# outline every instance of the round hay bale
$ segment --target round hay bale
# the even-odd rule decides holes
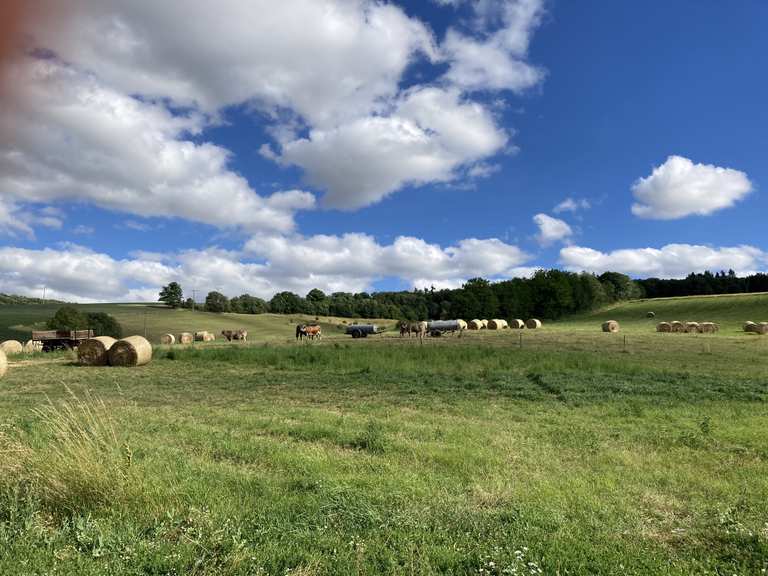
[[[493,319],[489,321],[488,320],[487,329],[492,330],[500,330],[503,328],[503,324],[501,324],[505,321],[498,319]]]
[[[461,319],[458,319],[457,322],[460,331],[467,330],[468,328],[468,323]]]
[[[179,344],[191,344],[194,340],[194,335],[191,333],[187,332],[183,332],[179,334],[178,339]]]
[[[482,326],[482,324],[481,320],[476,319],[472,319],[468,324],[468,329],[471,330],[480,330]]]
[[[512,329],[524,329],[525,327],[525,323],[523,320],[519,319],[515,319],[510,322],[509,327]]]
[[[669,324],[671,324],[672,332],[677,333],[681,333],[685,331],[685,326],[682,322],[678,321],[673,321]]]
[[[499,322],[501,322],[501,328],[504,329],[509,329],[509,325],[507,321],[503,319]]]
[[[161,336],[160,340],[161,344],[166,345],[171,345],[175,344],[176,340],[175,336],[172,334],[165,334]]]
[[[214,334],[208,331],[206,331],[204,335],[203,341],[205,342],[209,342],[214,341],[216,339]]]
[[[0,348],[0,378],[2,378],[6,373],[8,368],[8,364],[6,354]]]
[[[113,337],[103,336],[86,340],[79,345],[77,349],[78,359],[79,364],[86,366],[106,366],[109,362],[109,351],[116,341]]]
[[[602,331],[608,333],[615,333],[619,332],[620,328],[619,323],[613,320],[609,320],[602,324]]]
[[[764,335],[768,335],[768,322],[762,322],[757,325],[757,326],[755,331],[759,334]]]
[[[659,323],[658,323],[656,328],[658,333],[659,332],[664,333],[668,333],[672,332],[672,327],[670,323],[666,322],[661,322]]]
[[[647,311],[646,318],[647,318],[651,319],[656,317],[656,316],[655,312],[651,311],[649,311],[648,313]]]
[[[480,319],[481,325],[481,329],[488,329],[488,320],[486,319],[482,319],[481,321]]]
[[[199,342],[204,342],[206,337],[207,332],[205,331],[199,331],[194,333],[194,341]]]
[[[700,323],[698,329],[699,333],[715,333],[717,330],[717,324],[710,322],[704,322]]]
[[[43,347],[42,342],[34,340],[30,340],[25,343],[24,348],[24,353],[29,353],[42,352]]]
[[[685,332],[688,333],[698,333],[699,327],[699,323],[697,322],[686,322],[685,327]]]
[[[150,363],[152,356],[152,347],[148,340],[141,336],[130,336],[114,343],[109,351],[109,365],[114,366],[129,367],[136,366],[140,366]]]
[[[757,327],[757,324],[753,322],[749,321],[748,321],[744,324],[743,328],[744,332],[755,332]]]
[[[19,341],[13,340],[6,340],[0,344],[0,348],[7,356],[17,354],[21,354],[24,350],[23,346]]]
[[[530,319],[525,322],[526,329],[538,329],[542,327],[542,323],[540,320],[536,319]]]

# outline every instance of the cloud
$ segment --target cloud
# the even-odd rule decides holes
[[[745,245],[733,247],[714,248],[700,245],[680,244],[670,244],[658,249],[654,248],[625,249],[604,253],[587,247],[573,246],[563,248],[560,252],[560,261],[568,270],[601,273],[607,271],[614,271],[640,277],[681,278],[693,272],[716,271],[732,269],[742,276],[765,270],[768,265],[768,254],[757,248]]]
[[[509,136],[496,126],[493,117],[483,106],[463,99],[457,90],[436,88],[417,88],[406,93],[398,102],[394,111],[388,116],[366,117],[330,130],[312,130],[308,137],[286,143],[282,150],[281,161],[303,167],[313,185],[328,190],[324,199],[328,206],[345,209],[356,209],[376,202],[404,186],[454,180],[462,167],[478,168],[480,160],[498,152],[506,145]]]
[[[544,77],[544,71],[525,62],[532,34],[541,22],[544,11],[543,0],[506,0],[501,2],[480,1],[474,5],[477,19],[483,32],[488,25],[498,21],[500,25],[498,30],[479,39],[474,36],[468,36],[452,28],[448,30],[442,49],[451,64],[445,76],[446,80],[467,90],[509,90],[521,92],[541,82]]]
[[[565,212],[576,212],[582,210],[587,210],[591,208],[589,201],[585,199],[574,199],[569,197],[554,207],[553,212],[557,214]]]
[[[399,277],[413,286],[443,286],[459,284],[471,277],[480,276],[495,278],[517,276],[529,256],[518,248],[494,239],[466,239],[446,248],[411,237],[399,237],[390,245],[379,244],[373,237],[362,234],[347,234],[342,236],[322,235],[312,237],[265,235],[253,237],[242,252],[228,251],[212,248],[165,254],[136,253],[129,259],[117,259],[78,245],[68,245],[58,249],[33,250],[17,248],[0,248],[0,292],[36,295],[45,285],[52,298],[76,301],[130,301],[138,298],[154,300],[161,286],[173,281],[179,282],[189,293],[193,288],[204,294],[211,290],[218,290],[230,296],[246,292],[268,298],[278,291],[289,290],[303,295],[315,286],[327,292],[370,290],[376,280],[386,277]]]
[[[82,66],[122,93],[169,99],[178,106],[191,106],[212,114],[230,105],[250,103],[272,114],[289,108],[316,127],[327,127],[377,111],[381,102],[396,95],[403,72],[420,53],[436,59],[435,43],[427,27],[417,19],[410,18],[396,5],[370,0],[262,0],[254,2],[236,0],[167,2],[104,0],[72,0],[66,26],[39,25],[28,30],[32,36],[66,60]],[[185,26],[177,25],[182,14]]]
[[[203,119],[197,114],[174,115],[162,105],[129,97],[105,86],[93,76],[51,59],[30,59],[14,69],[15,81],[27,88],[23,103],[0,106],[0,126],[15,119],[14,138],[0,144],[0,185],[7,211],[22,203],[88,202],[107,209],[142,216],[178,217],[224,228],[239,227],[252,231],[269,230],[288,232],[294,228],[293,212],[314,208],[314,196],[298,191],[279,192],[267,197],[259,196],[242,177],[228,168],[229,151],[210,143],[195,143],[191,137],[203,129]],[[52,225],[54,221],[41,221],[45,225]]]
[[[559,241],[568,241],[573,234],[573,229],[564,221],[541,213],[534,215],[533,219],[539,228],[539,232],[536,237],[537,241],[543,246],[548,246]]]
[[[27,110],[7,110],[0,127],[19,117],[20,147],[2,168],[21,174],[13,193],[18,201],[73,199],[136,215],[178,217],[224,227],[291,231],[294,211],[312,209],[313,197],[296,192],[291,206],[258,196],[241,176],[229,168],[230,152],[204,140],[206,128],[226,120],[226,109],[237,105],[255,113],[275,142],[254,144],[265,158],[303,168],[310,183],[326,191],[327,206],[350,210],[372,204],[405,187],[489,175],[489,158],[505,149],[509,135],[484,106],[466,94],[475,90],[523,90],[541,80],[541,71],[526,64],[529,41],[543,14],[542,0],[481,1],[472,5],[476,21],[469,34],[451,28],[440,45],[428,27],[396,5],[375,0],[191,1],[184,3],[185,27],[178,27],[178,2],[72,0],[58,17],[25,19],[23,33],[29,44],[59,58],[27,63],[27,74],[17,71],[12,85],[30,86]],[[434,64],[423,68],[423,83],[412,83],[405,74],[415,62]]]
[[[753,186],[745,173],[737,170],[702,164],[695,164],[689,159],[678,156],[670,156],[664,164],[655,168],[650,176],[638,180],[633,186],[632,190],[637,202],[632,207],[633,214],[642,218],[668,220],[681,218],[692,215],[708,215],[722,209],[730,207],[743,198],[753,190]]]

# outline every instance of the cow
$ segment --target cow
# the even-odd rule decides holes
[[[248,334],[247,330],[223,330],[221,333],[227,341],[240,340],[246,343]]]
[[[319,325],[309,325],[304,327],[304,335],[309,338],[313,340],[318,338],[318,340],[322,338],[322,333],[321,329]]]
[[[427,324],[424,322],[415,322],[411,323],[406,321],[402,321],[399,326],[400,330],[400,336],[402,337],[407,334],[410,339],[411,334],[419,337],[423,336],[422,331],[421,324]],[[426,327],[424,327],[423,332],[426,333]]]

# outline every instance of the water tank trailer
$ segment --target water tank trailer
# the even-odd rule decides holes
[[[345,334],[350,335],[354,338],[364,338],[370,335],[374,335],[378,333],[378,329],[377,325],[371,324],[354,324],[347,326]]]

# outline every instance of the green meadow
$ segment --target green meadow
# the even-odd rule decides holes
[[[157,347],[151,364],[133,369],[79,367],[65,354],[17,359],[0,383],[0,575],[67,574],[327,575],[344,574],[760,575],[768,569],[768,338],[738,332],[743,320],[766,320],[766,295],[639,302],[527,331],[484,332],[419,341],[387,335],[358,341],[335,333],[321,342],[295,344],[290,317],[212,318],[211,323],[264,322],[264,340],[250,345]],[[717,335],[655,334],[654,321],[677,320],[719,321],[723,327]],[[599,322],[611,318],[622,322],[623,334],[602,334]],[[207,315],[184,311],[182,321],[200,324]],[[157,320],[158,333],[180,330]],[[37,322],[30,313],[13,326]],[[176,312],[157,309],[169,320]],[[644,319],[650,309],[657,320]]]

